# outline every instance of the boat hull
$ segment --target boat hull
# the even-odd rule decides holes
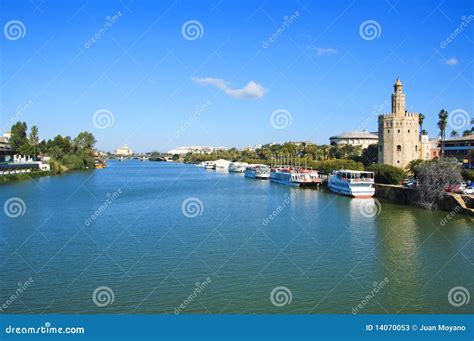
[[[367,188],[355,190],[354,188],[348,187],[349,188],[343,187],[345,188],[334,185],[330,184],[328,186],[329,188],[332,192],[352,197],[357,198],[369,198],[373,197],[375,193],[375,189],[373,188]]]

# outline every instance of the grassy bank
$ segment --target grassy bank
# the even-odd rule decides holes
[[[28,173],[12,174],[4,175],[0,175],[0,184],[4,184],[19,181],[31,180],[31,179],[44,176],[48,176],[53,175],[52,172],[46,171],[35,171],[33,172]]]

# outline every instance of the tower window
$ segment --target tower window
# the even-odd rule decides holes
[[[398,129],[398,133],[400,133],[400,129]]]
[[[387,130],[387,133],[390,133],[390,130]]]
[[[408,129],[408,133],[410,133],[410,129]]]
[[[400,152],[401,152],[402,147],[400,146],[402,145],[397,145],[397,151]]]
[[[418,145],[415,145],[415,151],[418,151]]]

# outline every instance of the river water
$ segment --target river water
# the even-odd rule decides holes
[[[191,165],[130,161],[118,162],[111,161],[107,169],[79,172],[0,186],[0,202],[4,208],[0,215],[0,307],[4,313],[324,313],[468,313],[474,311],[474,298],[460,306],[449,295],[451,288],[462,287],[474,295],[474,225],[471,218],[457,214],[447,219],[449,212],[435,212],[369,199],[353,199],[333,194],[325,190],[292,188],[225,172],[209,171]]]

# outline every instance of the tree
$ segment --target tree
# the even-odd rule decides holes
[[[394,166],[382,164],[372,164],[367,170],[374,172],[375,178],[375,183],[399,185],[401,182],[406,176],[404,170]]]
[[[359,157],[354,158],[355,161],[359,161],[363,163],[365,167],[367,167],[373,164],[378,162],[378,144],[371,144],[366,148],[362,151],[362,155]]]
[[[469,136],[474,134],[473,133],[472,130],[464,130],[462,135],[465,137],[465,136]]]
[[[416,188],[418,204],[423,207],[431,209],[435,209],[440,201],[446,194],[445,189],[449,186],[457,185],[461,183],[462,179],[459,166],[454,163],[443,160],[436,161],[432,161],[423,163],[417,167],[418,185]]]
[[[450,134],[451,139],[452,138],[454,138],[460,135],[458,133],[456,130],[452,130]]]
[[[37,145],[39,141],[38,128],[38,127],[34,125],[34,126],[31,127],[30,137],[29,135],[30,143],[32,144],[34,148],[34,160],[36,160],[37,150]]]
[[[423,132],[423,124],[425,117],[421,112],[419,115],[419,121],[420,131]]]
[[[82,149],[91,150],[94,148],[96,141],[92,133],[86,132],[82,132],[78,134],[78,135],[74,140],[74,146],[77,148]]]
[[[438,116],[439,120],[438,122],[438,126],[440,130],[441,144],[441,157],[443,158],[445,154],[445,145],[446,131],[448,116],[448,112],[444,109],[442,109],[439,114]]]
[[[11,147],[14,151],[18,151],[23,150],[24,146],[28,144],[27,133],[27,126],[26,122],[18,122],[12,126],[11,131],[11,136],[9,140],[10,145]]]
[[[423,159],[416,159],[411,161],[410,161],[406,167],[406,171],[407,171],[409,175],[413,176],[415,179],[417,176],[417,167],[426,161],[422,160]]]

